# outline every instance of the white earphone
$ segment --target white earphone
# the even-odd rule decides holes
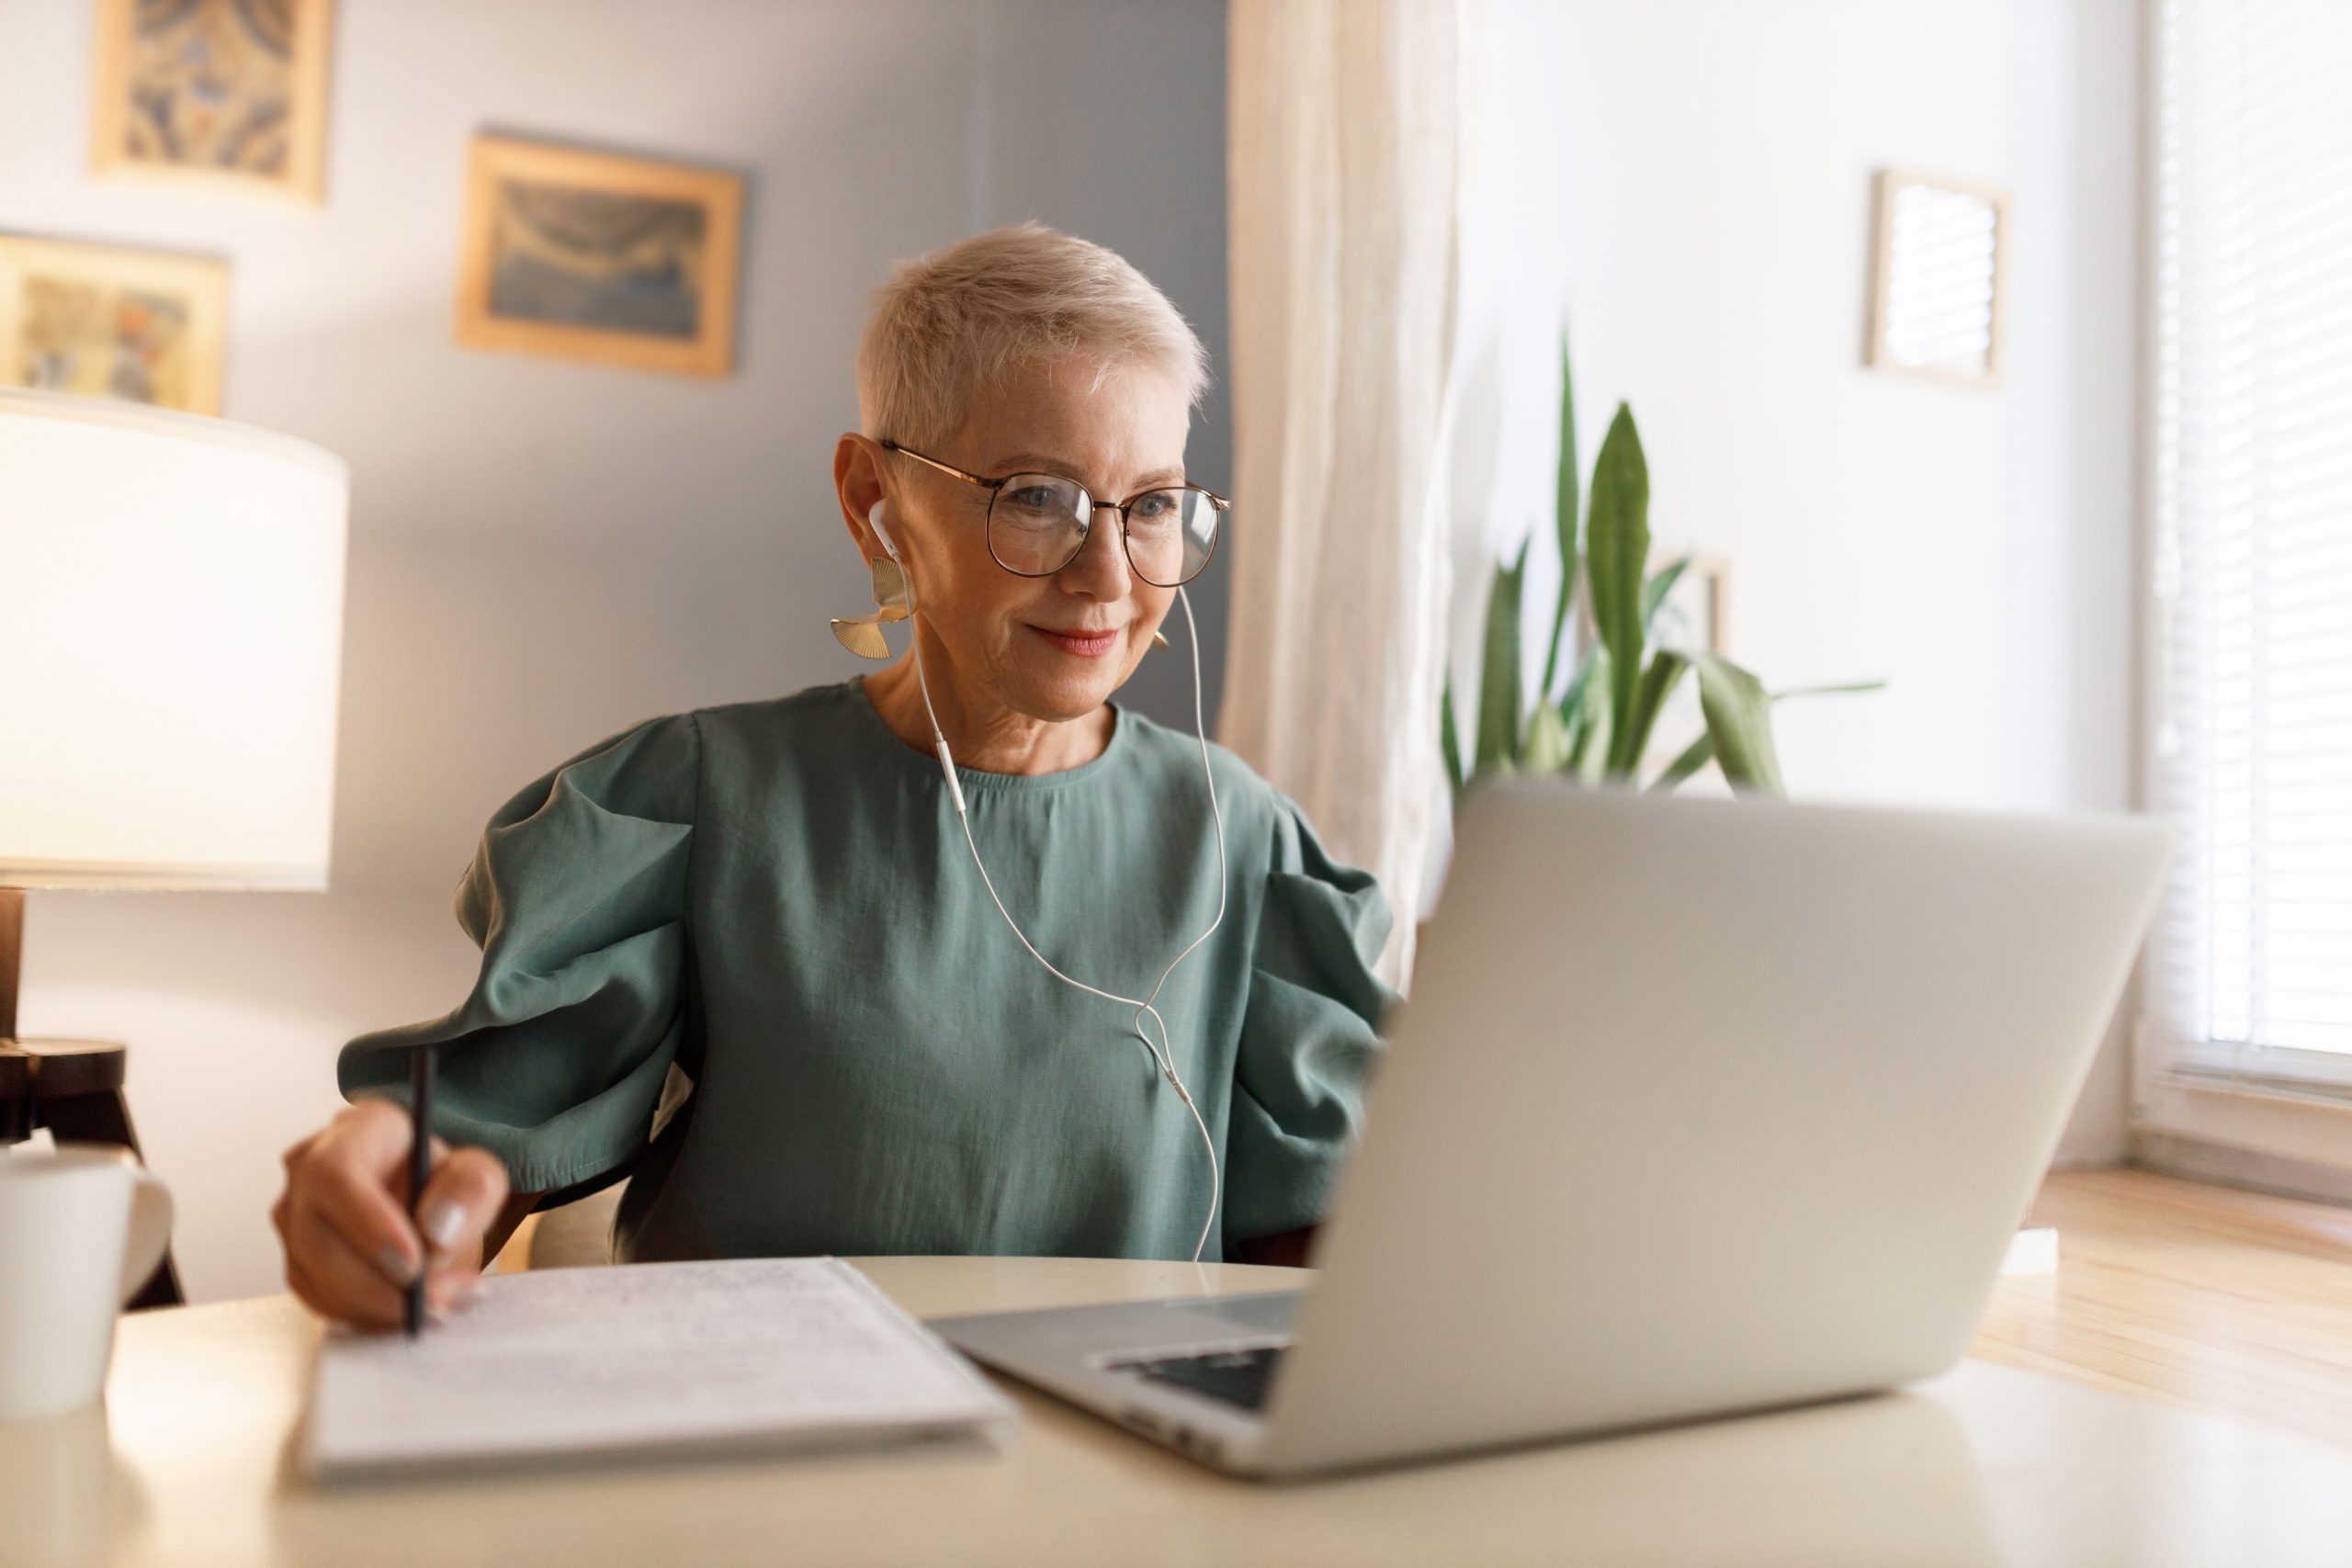
[[[1175,1090],[1196,1124],[1207,1157],[1211,1182],[1210,1203],[1191,1260],[1198,1263],[1221,1201],[1221,1181],[1215,1146],[1201,1112],[1172,1062],[1167,1024],[1153,1004],[1172,971],[1220,927],[1226,909],[1227,874],[1222,823],[1208,752],[1203,713],[1197,626],[1182,588],[1176,592],[1187,620],[1195,696],[1195,721],[1218,855],[1219,899],[1216,915],[1204,931],[1172,958],[1144,999],[1125,997],[1078,981],[1049,962],[1023,932],[994,887],[974,838],[956,765],[932,702],[923,664],[919,629],[910,626],[918,680],[946,784],[971,855],[993,903],[1025,951],[1052,976],[1077,989],[1136,1010],[1131,1028],[1165,1079]],[[900,575],[910,614],[919,606],[910,575],[883,521],[886,502],[876,499],[866,519]],[[1159,1041],[1156,1044],[1142,1026],[1146,1015],[1157,1025]]]
[[[893,562],[899,565],[903,573],[903,563],[882,519],[887,504],[886,499],[877,499],[869,510],[866,518]]]

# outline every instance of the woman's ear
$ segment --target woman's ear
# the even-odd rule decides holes
[[[833,466],[837,495],[845,525],[862,558],[869,561],[886,553],[867,521],[876,504],[884,500],[880,449],[871,439],[855,433],[844,433],[838,440]]]

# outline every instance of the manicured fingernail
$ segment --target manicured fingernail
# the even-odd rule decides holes
[[[478,1286],[478,1279],[458,1278],[446,1274],[435,1276],[429,1287],[429,1303],[446,1309],[455,1308],[469,1300]]]
[[[396,1247],[387,1243],[376,1256],[379,1270],[395,1284],[405,1286],[414,1279],[416,1270],[405,1253]]]
[[[433,1209],[424,1223],[424,1233],[435,1248],[447,1249],[455,1239],[463,1222],[464,1211],[455,1200],[445,1200]]]

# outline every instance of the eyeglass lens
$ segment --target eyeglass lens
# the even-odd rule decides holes
[[[1069,479],[1045,474],[1020,474],[999,487],[990,507],[988,526],[990,553],[1007,570],[1026,575],[1048,575],[1067,566],[1085,543],[1094,506],[1087,491]],[[1125,535],[1130,562],[1138,576],[1156,586],[1180,586],[1200,572],[1214,552],[1220,514],[1205,492],[1194,489],[1170,488],[1147,492],[1129,502]]]

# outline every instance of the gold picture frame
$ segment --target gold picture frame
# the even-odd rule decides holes
[[[1659,608],[1657,627],[1665,645],[1720,654],[1728,652],[1731,633],[1729,594],[1730,564],[1725,558],[1695,552],[1679,556],[1668,552],[1653,558],[1647,571],[1651,575],[1679,558],[1686,564]]]
[[[118,398],[213,416],[221,410],[229,279],[226,261],[208,256],[0,233],[0,383]]]
[[[2011,223],[2009,193],[2002,187],[1968,178],[1904,167],[1881,169],[1875,179],[1871,285],[1865,362],[1873,368],[1966,385],[1997,387],[2003,376]]]
[[[334,0],[186,0],[177,6],[140,6],[137,0],[97,0],[91,155],[94,175],[202,192],[316,205],[324,201],[325,144]]]
[[[741,233],[742,176],[726,170],[483,134],[471,146],[458,288],[456,339],[466,346],[571,358],[610,367],[717,378],[731,375]]]

